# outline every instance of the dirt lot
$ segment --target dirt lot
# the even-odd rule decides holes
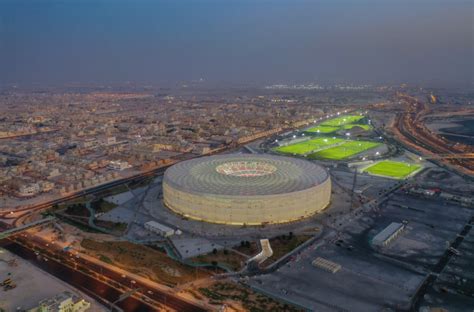
[[[165,284],[171,287],[198,279],[210,276],[210,272],[200,269],[196,269],[185,265],[173,260],[163,253],[154,249],[144,246],[124,241],[108,242],[101,242],[88,239],[84,239],[81,243],[81,246],[86,249],[86,253],[101,260],[118,266],[133,273],[141,275],[160,283]]]
[[[233,251],[229,250],[223,251],[225,250],[216,250],[215,254],[212,252],[208,254],[204,255],[200,255],[190,260],[196,263],[211,263],[215,262],[217,264],[222,264],[235,271],[240,270],[243,266],[243,265],[247,258]]]
[[[274,312],[283,311],[287,312],[300,311],[296,308],[287,304],[279,302],[262,294],[255,292],[249,288],[233,282],[217,282],[207,287],[199,288],[199,295],[203,296],[209,299],[209,303],[221,306],[224,304],[228,305],[229,310],[259,312],[270,311]]]

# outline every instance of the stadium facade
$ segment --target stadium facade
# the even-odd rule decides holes
[[[165,173],[163,181],[163,188],[164,204],[174,212],[188,218],[208,222],[235,225],[254,225],[284,223],[303,219],[323,210],[330,203],[331,187],[330,176],[324,168],[308,161],[287,157],[268,155],[255,155],[231,154],[205,157],[181,162],[169,168]]]

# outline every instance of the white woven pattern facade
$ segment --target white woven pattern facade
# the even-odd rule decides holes
[[[163,182],[164,203],[169,208],[177,213],[190,218],[209,222],[239,225],[253,225],[289,222],[305,218],[324,209],[330,203],[331,185],[330,177],[324,168],[308,161],[286,157],[266,155],[220,155],[195,159],[178,163],[166,171]]]

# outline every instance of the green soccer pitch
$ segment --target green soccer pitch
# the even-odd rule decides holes
[[[412,174],[416,171],[420,170],[423,166],[416,164],[412,164],[403,162],[399,162],[387,160],[385,160],[377,163],[364,169],[364,171],[370,174],[382,176],[399,179],[403,179]]]
[[[309,158],[315,159],[319,159],[342,160],[351,157],[363,152],[381,145],[382,144],[374,142],[368,141],[345,141],[344,143],[336,146],[321,150],[310,155],[309,154]]]
[[[281,153],[295,155],[293,154],[300,155],[304,155],[310,153],[314,151],[333,146],[341,143],[345,141],[339,138],[319,137],[318,138],[314,138],[306,141],[288,145],[286,146],[282,146],[272,149],[275,151]]]
[[[306,132],[311,133],[319,133],[326,134],[335,132],[342,129],[349,130],[356,126],[358,126],[367,131],[371,129],[370,125],[359,123],[366,116],[354,115],[346,115],[327,120],[316,126],[305,130]]]
[[[346,116],[342,116],[334,118],[325,121],[320,125],[327,126],[337,126],[337,127],[349,124],[353,124],[358,122],[359,121],[364,118],[364,116],[358,115],[344,115]]]

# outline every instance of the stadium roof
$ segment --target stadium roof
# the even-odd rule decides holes
[[[165,182],[179,190],[188,192],[213,195],[242,196],[273,195],[301,191],[320,184],[328,179],[328,173],[324,168],[309,161],[282,156],[246,154],[231,154],[206,157],[181,162],[168,169],[165,174]]]

